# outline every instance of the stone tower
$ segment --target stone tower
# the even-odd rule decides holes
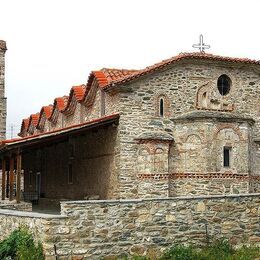
[[[4,139],[5,139],[6,133],[6,107],[5,88],[5,53],[7,49],[6,46],[6,42],[1,40],[0,41],[0,141]]]

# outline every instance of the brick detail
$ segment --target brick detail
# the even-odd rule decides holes
[[[233,129],[234,132],[238,135],[240,140],[243,141],[244,139],[242,134],[239,128],[240,127],[234,127],[234,125],[232,124],[226,123],[221,124],[217,125],[217,126],[213,133],[213,139],[216,139],[217,134],[222,130],[225,129]]]
[[[137,176],[139,180],[150,179],[158,180],[169,179],[229,179],[248,180],[260,180],[260,176],[250,176],[246,174],[235,174],[228,172],[223,173],[219,173],[215,172],[217,173],[179,173],[161,174],[155,173],[147,174],[138,174]]]

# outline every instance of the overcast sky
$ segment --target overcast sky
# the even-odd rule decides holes
[[[241,1],[235,0],[143,0],[7,0],[0,0],[0,39],[6,40],[8,49],[6,56],[6,94],[8,103],[7,118],[7,134],[9,138],[12,123],[16,131],[20,129],[21,119],[39,111],[43,105],[52,104],[55,97],[68,95],[71,86],[86,82],[90,71],[106,67],[139,69],[159,61],[176,55],[181,52],[188,52],[193,51],[192,44],[197,43],[199,39],[199,34],[203,33],[205,42],[211,45],[210,53],[229,56],[260,59],[260,0],[254,0]]]

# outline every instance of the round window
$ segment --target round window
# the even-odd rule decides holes
[[[226,75],[222,75],[218,78],[217,85],[218,89],[220,94],[223,95],[223,96],[228,94],[230,90],[231,84],[231,79]]]

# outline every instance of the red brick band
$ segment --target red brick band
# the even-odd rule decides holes
[[[158,174],[154,173],[148,174],[143,174],[141,173],[137,175],[139,180],[140,179],[153,179],[157,180],[172,179],[229,179],[248,180],[259,180],[260,182],[260,176],[250,176],[247,174],[236,174],[228,172],[224,172],[226,173],[174,173],[166,174],[168,173],[162,174]]]

